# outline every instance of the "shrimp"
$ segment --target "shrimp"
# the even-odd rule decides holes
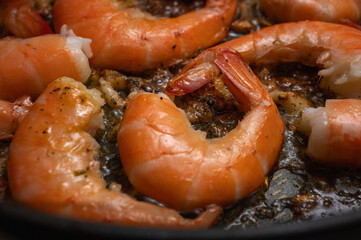
[[[91,72],[87,56],[91,57],[91,51],[89,46],[90,40],[72,36],[66,37],[58,35],[46,35],[37,37],[25,39],[6,39],[0,40],[0,99],[11,101],[24,95],[30,95],[34,100],[50,82],[60,77],[65,76],[72,77],[79,81],[83,82],[87,80]],[[64,28],[64,35],[66,31]],[[68,34],[71,35],[70,31]]]
[[[259,4],[260,10],[264,12],[267,16],[273,20],[280,22],[288,22],[304,20],[313,20],[331,22],[343,22],[344,19],[348,19],[354,22],[358,22],[361,17],[361,0],[342,0],[344,1],[336,0],[259,0]]]
[[[236,0],[207,0],[206,6],[202,9],[188,13],[176,18],[156,18],[135,8],[126,9],[125,4],[121,1],[116,5],[112,0],[57,0],[54,6],[54,27],[57,32],[63,24],[67,24],[78,36],[89,38],[93,40],[91,45],[94,55],[90,62],[96,67],[114,69],[134,73],[139,73],[149,69],[171,65],[179,62],[186,58],[191,57],[200,50],[216,44],[224,38],[227,32],[236,8]]]
[[[121,160],[125,171],[130,181],[138,190],[151,197],[176,209],[189,210],[206,206],[213,203],[226,207],[253,192],[265,182],[265,176],[272,167],[277,159],[282,145],[284,133],[284,124],[280,117],[278,110],[272,99],[261,83],[237,53],[229,49],[220,49],[209,53],[209,61],[213,61],[223,73],[225,83],[237,100],[248,113],[235,129],[222,138],[206,139],[206,133],[194,130],[184,115],[166,95],[143,93],[135,96],[128,104],[118,134],[118,144]]]
[[[12,138],[13,134],[14,134],[16,129],[19,124],[23,119],[28,112],[32,105],[32,103],[30,97],[22,97],[18,99],[13,103],[1,100],[0,101],[0,140],[8,139]]]
[[[183,218],[174,210],[165,208],[148,203],[136,201],[129,196],[114,189],[107,189],[105,181],[101,177],[99,162],[95,160],[99,150],[99,145],[92,136],[102,123],[102,115],[101,106],[103,102],[97,90],[88,90],[82,83],[63,77],[51,83],[44,91],[20,125],[10,145],[8,165],[8,176],[10,191],[15,201],[46,212],[81,219],[100,222],[129,225],[172,227],[207,227],[212,224],[220,213],[220,207],[212,206],[196,219],[192,220]]]
[[[0,0],[0,23],[3,22],[3,24],[7,30],[16,36],[22,38],[28,38],[46,34],[51,34],[52,30],[42,17],[34,10],[34,0]]]
[[[303,121],[311,127],[311,131],[307,151],[308,155],[317,160],[327,164],[338,165],[361,168],[361,100],[355,99],[339,99],[337,100],[327,100],[325,107],[320,107],[316,109],[312,108],[306,109],[303,114]]]
[[[322,77],[319,86],[327,91],[331,91],[339,98],[361,98],[361,32],[354,28],[342,25],[322,22],[304,21],[305,22],[279,24],[261,30],[218,46],[213,49],[225,47],[232,47],[242,54],[245,59],[250,63],[262,64],[262,63],[293,62],[299,62],[311,66],[318,66],[321,70],[317,73]],[[192,91],[209,82],[215,73],[207,62],[207,52],[205,52],[187,65],[182,72],[169,83],[168,92],[180,95]],[[346,134],[342,137],[346,144],[340,144],[337,148],[331,149],[335,146],[327,142],[333,142],[335,137],[323,137],[325,141],[322,153],[325,157],[324,162],[329,160],[332,165],[334,161],[326,152],[334,153],[336,150],[340,153],[333,156],[336,158],[352,147],[345,147],[349,143]],[[320,157],[314,153],[317,149],[319,145],[313,140],[317,134],[314,134],[310,139],[307,152],[316,160]],[[317,118],[318,124],[310,122],[315,128],[323,125],[321,118]],[[348,164],[346,160],[340,162],[340,166],[344,161],[346,165],[352,165],[353,163]],[[348,122],[336,124],[348,126]],[[359,134],[356,127],[354,134]],[[358,147],[357,142],[352,145]],[[308,109],[304,114],[308,115]],[[309,120],[312,117],[304,117]],[[358,125],[356,119],[354,124]],[[327,130],[318,130],[325,132]],[[341,160],[345,158],[340,157]]]
[[[331,91],[336,94],[339,98],[361,98],[361,32],[351,27],[337,24],[313,21],[304,21],[302,22],[281,24],[268,27],[240,38],[221,44],[212,49],[227,47],[236,49],[245,59],[249,64],[269,64],[281,62],[300,62],[309,66],[317,66],[321,69],[318,73],[322,78],[319,86],[327,91]],[[211,78],[214,74],[209,66],[207,59],[207,51],[189,63],[180,74],[170,81],[168,85],[168,92],[178,95],[185,94],[211,81]]]

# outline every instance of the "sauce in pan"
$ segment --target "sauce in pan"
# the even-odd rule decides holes
[[[361,170],[353,170],[344,168],[321,165],[311,160],[305,153],[307,138],[297,130],[300,117],[299,110],[304,106],[318,107],[324,105],[326,99],[332,97],[324,93],[317,88],[318,80],[317,69],[304,66],[297,63],[290,63],[268,66],[251,66],[268,90],[272,93],[276,103],[285,122],[286,129],[283,147],[278,161],[272,170],[264,186],[250,196],[242,200],[225,210],[214,226],[227,230],[294,221],[302,221],[327,217],[342,214],[359,209],[361,204]],[[100,87],[100,77],[104,78],[107,82],[111,82],[120,97],[107,96],[104,111],[105,130],[97,131],[96,138],[101,145],[101,153],[99,157],[104,178],[108,183],[115,182],[122,184],[122,190],[138,199],[157,203],[153,200],[144,196],[135,190],[128,181],[122,168],[116,143],[118,126],[123,116],[126,105],[130,97],[139,91],[154,92],[163,92],[170,78],[179,72],[188,61],[163,69],[159,69],[145,73],[140,76],[125,75],[117,71],[102,69],[94,69],[88,83],[88,87],[99,87],[105,92],[106,86]],[[216,80],[197,91],[175,99],[176,105],[184,111],[195,129],[207,131],[207,138],[214,138],[224,136],[237,125],[244,115],[237,103],[221,81]],[[272,24],[259,12],[255,0],[246,0],[240,2],[230,31],[224,41],[230,40]],[[204,6],[204,1],[198,0],[178,0],[172,1],[156,0],[128,1],[130,6],[136,6],[156,16],[174,17],[184,13]],[[9,141],[0,141],[0,199],[11,199],[6,187],[6,163]],[[52,0],[38,0],[36,6],[38,10],[48,22],[52,22]],[[292,96],[283,94],[291,91],[295,93],[301,105],[290,107],[285,102]],[[0,29],[0,37],[7,34],[4,29]],[[188,216],[195,216],[197,212],[181,214]]]

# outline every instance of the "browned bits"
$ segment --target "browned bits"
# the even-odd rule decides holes
[[[232,30],[238,33],[246,33],[250,32],[256,28],[251,22],[244,20],[237,20],[232,23],[231,28]]]

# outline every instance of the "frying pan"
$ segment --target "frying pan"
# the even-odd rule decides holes
[[[338,239],[342,238],[353,239],[360,239],[361,229],[361,211],[357,211],[339,216],[330,217],[323,219],[313,220],[283,224],[271,224],[256,228],[226,230],[219,228],[214,228],[206,230],[191,230],[148,228],[117,226],[107,224],[93,223],[64,218],[39,212],[33,210],[9,201],[0,204],[0,239],[15,239],[19,238],[44,239],[84,238],[89,239],[278,239],[282,238],[293,239]]]
[[[360,239],[361,229],[361,212],[357,211],[349,214],[322,219],[297,223],[281,224],[274,224],[257,228],[239,229],[226,231],[222,229],[217,228],[205,230],[193,230],[146,228],[122,226],[117,226],[106,224],[93,223],[64,218],[50,215],[32,210],[12,202],[0,203],[0,238],[20,239],[64,239],[68,238],[105,239],[279,239],[284,238],[291,239],[339,239],[343,238],[350,239]]]

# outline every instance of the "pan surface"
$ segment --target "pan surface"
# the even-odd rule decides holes
[[[283,149],[280,155],[280,160],[270,174],[268,184],[249,197],[241,201],[225,211],[214,227],[208,230],[180,230],[156,229],[114,226],[72,220],[40,213],[8,201],[0,204],[0,228],[3,233],[15,238],[40,237],[54,238],[75,237],[99,238],[170,239],[256,239],[288,237],[299,238],[304,237],[317,239],[321,238],[338,239],[342,237],[355,238],[361,233],[361,171],[325,166],[315,163],[305,155],[306,138],[302,135],[295,134],[293,123],[294,119],[286,110],[280,107],[280,111],[287,122],[286,136]],[[306,91],[315,94],[307,99],[316,107],[322,105],[327,97],[316,87],[318,80],[317,69],[307,67],[292,63],[278,66],[254,66],[255,72],[265,85],[271,85],[273,81],[284,91],[293,91],[302,96],[307,96]],[[234,103],[231,108],[221,110],[213,108],[215,99],[204,97],[204,92],[176,99],[177,105],[187,111],[191,111],[187,106],[198,106],[202,109],[209,109],[218,122],[224,121],[213,129],[201,125],[208,121],[205,117],[195,124],[195,128],[207,131],[211,137],[220,137],[211,134],[216,130],[228,131],[235,126],[242,115],[234,115],[224,118],[227,112],[235,108]],[[108,139],[110,131],[98,136],[97,140],[106,148],[111,150],[111,155],[105,152],[101,157],[104,178],[109,182],[114,181],[122,183],[126,192],[131,193],[132,188],[126,178],[119,162],[116,145],[112,139]],[[127,76],[130,90],[137,88],[146,91],[160,91],[164,90],[164,85],[183,65],[154,73],[154,77],[139,77]],[[192,6],[187,10],[185,6],[181,7],[172,6],[168,8],[159,7],[155,1],[144,1],[145,9],[156,14],[164,9],[172,9],[168,14],[172,16],[202,6],[202,1],[194,1]],[[114,126],[118,123],[114,117],[122,117],[123,111],[107,108],[105,117],[106,121],[110,126]],[[244,29],[238,30],[241,11],[238,15],[232,30],[224,41],[241,36]],[[249,15],[247,21],[255,22],[253,31],[266,25],[259,17],[259,13],[256,9],[253,14]],[[0,143],[1,160],[6,155],[8,143]],[[244,1],[247,5],[241,5],[241,9],[254,9],[254,1]],[[98,71],[94,75],[102,76],[114,74],[104,71]],[[164,82],[160,84],[156,82],[159,77],[163,78]],[[147,200],[144,196],[135,195],[138,199]],[[214,87],[210,86],[207,90],[214,91]],[[1,173],[1,178],[6,174]]]

